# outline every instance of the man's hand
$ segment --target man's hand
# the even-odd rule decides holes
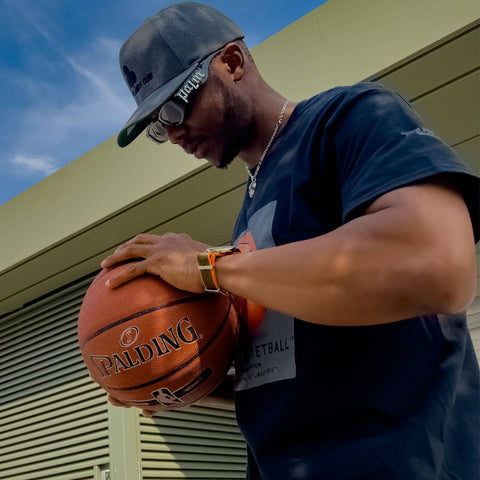
[[[108,401],[114,406],[118,407],[131,408],[131,406],[122,402],[111,395],[109,393],[108,397]],[[156,411],[148,410],[143,409],[142,412],[143,417],[147,418],[151,418],[152,417],[157,413]]]
[[[168,233],[161,236],[146,234],[140,234],[117,248],[115,252],[104,260],[100,265],[104,268],[109,268],[119,263],[134,259],[139,259],[117,276],[112,278],[108,281],[107,286],[114,288],[126,282],[146,273],[158,276],[168,283],[179,289],[194,292],[203,292],[204,288],[197,262],[197,253],[207,249],[208,245],[195,241],[188,234],[178,234]]]

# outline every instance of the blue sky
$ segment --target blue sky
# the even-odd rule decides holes
[[[0,205],[7,201],[118,132],[134,110],[135,104],[123,82],[118,66],[118,51],[122,43],[147,17],[177,1],[157,0],[0,0],[0,122]],[[203,2],[221,10],[235,20],[245,33],[247,45],[252,47],[325,2],[325,0],[241,0],[206,0]]]

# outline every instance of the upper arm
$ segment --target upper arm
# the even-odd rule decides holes
[[[474,237],[470,215],[462,195],[444,179],[438,176],[425,180],[429,183],[421,183],[393,190],[379,197],[366,208],[365,215],[374,215],[382,213],[385,222],[380,222],[382,233],[411,248],[412,255],[422,256],[422,263],[432,276],[431,282],[438,283],[440,289],[445,291],[446,302],[452,304],[452,310],[458,310],[457,305],[468,304],[474,296],[476,287],[476,270]]]

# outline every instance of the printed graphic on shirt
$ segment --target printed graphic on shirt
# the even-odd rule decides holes
[[[407,132],[401,132],[401,135],[408,137],[413,134],[433,137],[437,138],[436,134],[432,131],[424,127],[419,127],[415,129]]]
[[[255,330],[248,333],[248,340],[241,345],[241,349],[235,361],[236,373],[237,378],[235,387],[236,391],[245,390],[272,382],[294,378],[296,374],[294,331],[294,321],[292,317],[273,310],[267,309],[262,322]],[[243,251],[267,248],[275,246],[272,234],[272,226],[277,202],[271,202],[260,209],[249,219],[248,229],[239,236],[234,243]]]

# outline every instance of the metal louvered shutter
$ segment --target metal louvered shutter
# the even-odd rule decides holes
[[[0,319],[0,479],[5,480],[102,480],[101,469],[108,469],[109,455],[108,418],[106,396],[91,380],[84,365],[78,348],[76,331],[78,311],[86,288],[86,281]]]
[[[151,419],[140,417],[140,427],[142,480],[157,479],[200,479],[204,480],[245,478],[246,462],[246,451],[245,442],[240,432],[235,418],[233,401],[207,398],[188,408],[159,413]]]

